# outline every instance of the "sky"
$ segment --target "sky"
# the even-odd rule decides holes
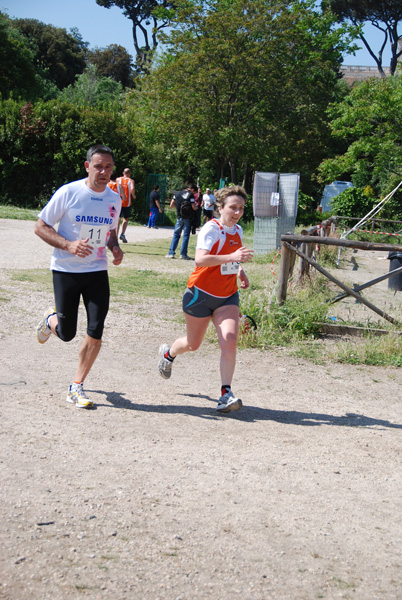
[[[68,31],[73,28],[78,29],[84,41],[88,42],[91,49],[96,47],[103,48],[112,44],[118,44],[124,47],[134,58],[135,54],[132,33],[131,21],[123,15],[122,10],[116,7],[107,9],[96,4],[96,0],[0,0],[0,11],[5,13],[12,18],[33,18],[51,25],[64,28]],[[376,66],[374,61],[364,46],[355,56],[350,55],[344,57],[344,65]],[[365,32],[370,43],[376,49],[380,47],[382,33],[370,25],[366,27]],[[390,51],[384,52],[383,59],[383,65],[388,67],[390,58]]]

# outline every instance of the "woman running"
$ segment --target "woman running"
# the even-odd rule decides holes
[[[239,297],[237,281],[238,276],[243,290],[249,288],[249,282],[241,264],[252,259],[253,251],[243,246],[242,228],[237,224],[243,214],[247,196],[245,190],[239,186],[224,188],[218,192],[217,202],[220,218],[209,221],[203,226],[198,236],[195,257],[196,268],[189,278],[183,298],[183,307],[186,323],[186,335],[174,341],[172,345],[164,344],[159,347],[160,358],[158,368],[160,375],[167,380],[170,376],[174,359],[179,355],[189,351],[196,351],[201,345],[211,318],[217,332],[221,355],[220,363],[221,389],[217,410],[224,413],[242,409],[242,401],[233,394],[231,387],[235,366],[237,341],[239,325]]]

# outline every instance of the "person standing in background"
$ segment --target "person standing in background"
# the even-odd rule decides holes
[[[117,177],[116,173],[111,174],[111,179],[107,184],[112,190],[120,195],[122,202],[122,203],[126,201],[126,197],[125,192],[123,186],[116,181],[116,177]]]
[[[148,223],[148,228],[156,228],[157,230],[156,223],[158,213],[163,213],[160,204],[159,185],[155,184],[153,190],[150,194],[149,203],[150,213]]]
[[[212,193],[210,188],[206,188],[206,192],[203,196],[203,224],[212,219],[213,217],[213,210],[215,205],[215,201],[216,201],[215,197]]]
[[[183,230],[183,238],[180,250],[180,259],[185,260],[190,260],[190,258],[187,254],[192,222],[195,209],[194,195],[197,191],[197,187],[195,184],[189,183],[180,192],[176,193],[170,204],[170,208],[176,208],[177,218],[171,244],[166,258],[173,259]]]
[[[192,234],[195,234],[197,230],[201,225],[201,216],[203,200],[203,196],[202,192],[201,187],[197,187],[197,191],[194,195],[194,201],[196,209],[193,217],[192,228]]]
[[[127,240],[125,234],[128,224],[131,210],[132,200],[135,200],[136,197],[135,192],[135,183],[133,179],[131,179],[131,173],[129,168],[125,168],[123,171],[123,176],[116,179],[117,183],[123,186],[126,198],[125,202],[122,202],[122,207],[120,216],[123,220],[121,234],[119,239],[123,241],[123,243],[127,243]],[[119,234],[120,220],[117,229],[117,237]]]

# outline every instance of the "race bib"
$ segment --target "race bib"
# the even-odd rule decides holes
[[[229,263],[225,263],[221,265],[221,274],[224,275],[229,275],[238,274],[240,262],[230,262]]]
[[[98,226],[90,224],[82,224],[80,231],[80,239],[85,239],[89,238],[89,244],[95,248],[105,247],[106,245],[107,236],[109,229],[107,226]]]

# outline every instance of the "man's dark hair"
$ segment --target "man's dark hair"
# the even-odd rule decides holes
[[[155,184],[153,187],[153,188],[156,192],[159,188],[159,185]]]
[[[114,163],[114,155],[112,150],[108,147],[102,144],[95,144],[88,149],[86,157],[87,162],[91,162],[91,160],[94,154],[110,154]]]
[[[187,189],[189,189],[193,190],[198,191],[198,187],[193,183],[187,183],[186,186]]]

